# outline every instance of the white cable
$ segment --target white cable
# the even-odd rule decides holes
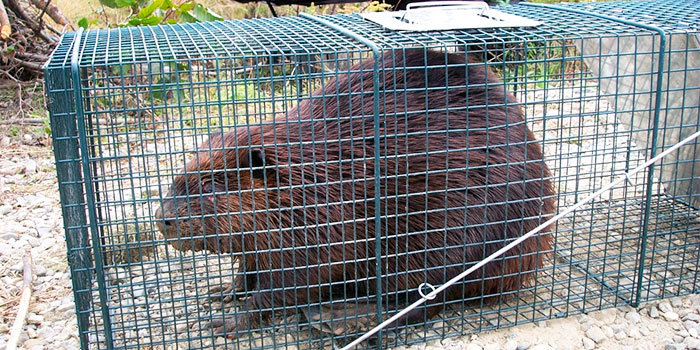
[[[628,180],[633,175],[641,171],[696,138],[700,137],[700,130],[639,166],[621,176],[620,177],[584,199],[576,203],[509,244],[505,246],[465,271],[456,276],[405,308],[390,318],[375,327],[340,350],[348,350],[356,346],[376,333],[426,301],[435,298],[437,294],[456,283],[478,269],[534,235],[538,233],[548,226],[608,191],[619,184]]]

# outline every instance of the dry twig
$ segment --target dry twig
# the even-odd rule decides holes
[[[70,22],[63,14],[55,5],[51,4],[51,0],[31,0],[32,4],[42,11],[39,16],[40,20],[44,12],[57,24],[64,26],[70,26],[73,30],[73,27]]]
[[[31,298],[32,289],[31,289],[33,277],[32,272],[32,260],[31,253],[27,251],[24,258],[23,279],[22,292],[17,314],[10,333],[10,336],[7,343],[6,350],[15,350],[22,330],[25,322]]]
[[[0,125],[12,125],[33,124],[44,124],[44,120],[37,118],[27,118],[23,119],[18,119],[4,120],[0,120]]]

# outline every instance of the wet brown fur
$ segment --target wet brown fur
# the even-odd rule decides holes
[[[214,135],[200,147],[199,153],[186,164],[186,176],[176,177],[169,196],[182,196],[166,200],[159,214],[171,219],[160,226],[168,238],[179,238],[173,244],[182,249],[205,249],[215,252],[243,252],[244,261],[240,270],[250,272],[246,281],[253,295],[245,301],[248,311],[333,300],[345,294],[350,298],[375,295],[376,285],[373,93],[373,60],[366,60],[353,67],[350,73],[341,74],[273,123],[261,125],[242,126],[224,134]],[[525,124],[523,114],[515,99],[483,64],[468,65],[464,54],[417,50],[383,52],[380,80],[380,133],[381,221],[382,289],[386,300],[397,305],[418,300],[417,286],[425,282],[438,286],[541,223],[541,215],[555,212],[554,191],[539,145]],[[531,280],[545,253],[551,249],[551,235],[544,235],[527,241],[468,278],[477,281],[448,288],[433,304],[408,314],[400,323],[420,322],[443,310],[442,302],[511,292]],[[229,329],[259,326],[258,315],[250,312],[250,319],[237,320]],[[214,182],[213,193],[199,193],[209,183]],[[250,169],[264,160],[265,170]],[[427,67],[433,68],[407,70],[403,67]]]

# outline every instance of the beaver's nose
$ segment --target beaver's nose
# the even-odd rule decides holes
[[[173,217],[174,216],[169,213],[165,213],[165,218],[164,216],[164,212],[162,208],[163,207],[159,207],[156,212],[155,211],[154,217],[156,220],[158,225],[164,225],[165,227],[169,227],[173,226],[175,221]]]

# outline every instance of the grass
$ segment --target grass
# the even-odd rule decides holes
[[[4,81],[0,87],[0,121],[12,120],[17,122],[12,124],[4,123],[0,124],[0,139],[4,136],[11,137],[18,137],[29,133],[33,134],[35,139],[41,139],[47,137],[50,130],[48,127],[48,115],[45,106],[42,83],[38,81],[18,84],[10,81]],[[24,123],[24,119],[30,119],[33,123]],[[42,123],[35,123],[38,119]]]

